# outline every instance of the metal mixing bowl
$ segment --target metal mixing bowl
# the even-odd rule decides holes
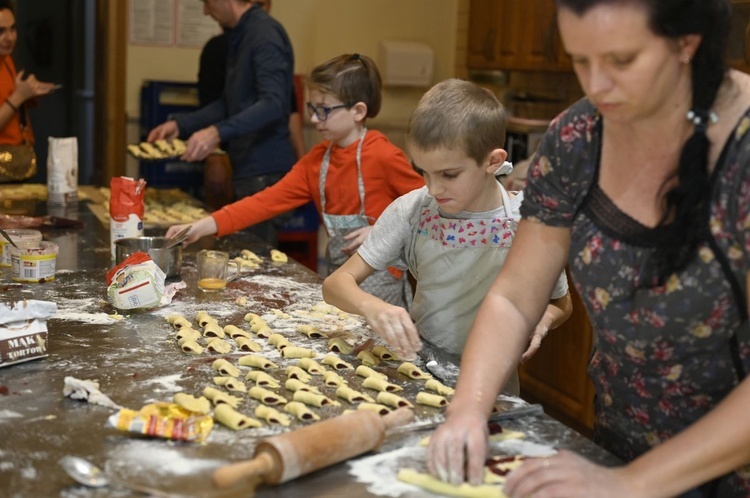
[[[119,264],[129,256],[137,252],[146,252],[165,274],[167,278],[179,276],[182,265],[182,244],[166,249],[161,249],[166,244],[168,239],[165,237],[134,237],[115,240],[115,247],[116,263]]]

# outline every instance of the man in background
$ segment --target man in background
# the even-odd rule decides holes
[[[228,48],[228,39],[225,31],[208,40],[202,50],[200,57],[198,79],[198,95],[201,108],[222,97],[224,88]],[[211,154],[206,159],[204,165],[204,177],[205,199],[209,209],[216,210],[233,201],[231,176],[232,168],[227,156],[223,154]],[[291,100],[291,111],[289,119],[289,127],[290,139],[295,152],[296,160],[300,159],[306,151],[303,132],[303,120],[299,110],[301,104],[298,100],[293,85]],[[253,4],[261,7],[270,14],[271,0],[250,0]]]
[[[226,143],[226,149],[232,168],[232,188],[235,200],[251,195],[278,181],[295,163],[295,153],[290,141],[288,125],[291,103],[294,62],[292,47],[285,29],[261,7],[248,0],[203,0],[205,14],[216,20],[225,31],[228,46],[225,83],[221,97],[196,111],[181,115],[154,128],[148,135],[148,142],[187,136],[187,149],[182,159],[186,161],[203,161],[222,143]],[[275,246],[278,221],[271,220],[253,227],[250,231]]]

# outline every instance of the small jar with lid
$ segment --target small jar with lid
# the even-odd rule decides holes
[[[54,242],[42,241],[38,243],[26,243],[18,244],[18,247],[10,246],[9,250],[11,259],[12,271],[12,280],[16,282],[33,283],[41,283],[51,281],[55,279],[56,269],[56,259],[60,248]]]
[[[42,234],[39,230],[25,229],[9,229],[4,231],[16,245],[26,244],[28,243],[38,245],[42,240]],[[0,267],[11,267],[11,260],[9,248],[13,246],[4,238],[0,236]]]

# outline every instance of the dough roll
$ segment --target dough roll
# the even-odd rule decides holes
[[[328,345],[328,349],[333,352],[343,354],[347,354],[352,353],[353,347],[351,346],[342,339],[340,337],[336,337],[329,340]]]
[[[268,337],[268,344],[275,346],[277,350],[281,350],[287,347],[292,345],[288,339],[280,333],[275,333]]]
[[[332,371],[326,371],[323,375],[325,385],[331,387],[337,387],[349,384],[346,380],[337,373]]]
[[[247,373],[245,378],[248,380],[252,380],[256,385],[264,387],[276,388],[280,387],[280,383],[273,377],[267,373],[263,371],[256,370],[252,370]]]
[[[223,376],[221,377],[214,377],[213,379],[214,383],[225,388],[230,391],[243,392],[247,391],[245,384],[236,378],[228,376]]]
[[[446,396],[451,396],[455,394],[455,390],[453,388],[446,386],[439,381],[435,379],[430,379],[425,382],[424,387],[429,390],[433,391],[441,395]]]
[[[284,410],[289,413],[290,413],[302,421],[315,421],[320,420],[320,416],[310,410],[304,403],[297,401],[293,401],[288,403],[284,406]]]
[[[413,405],[409,401],[402,397],[388,392],[382,391],[378,393],[376,398],[377,402],[383,404],[394,407],[394,408],[405,407],[413,408]]]
[[[197,398],[194,396],[179,392],[174,395],[173,400],[175,403],[189,411],[202,414],[208,414],[210,411],[211,405],[208,399],[202,396]]]
[[[284,426],[289,426],[291,422],[288,416],[271,407],[260,405],[255,409],[254,413],[256,417],[265,419],[267,423],[272,424],[276,424]]]
[[[214,419],[231,429],[235,430],[235,431],[248,428],[258,428],[262,426],[261,422],[236,411],[233,407],[225,404],[216,406],[214,413]]]
[[[233,350],[233,346],[225,340],[218,338],[214,338],[208,341],[206,348],[210,351],[215,352],[220,354],[224,354],[228,353]]]
[[[310,385],[297,379],[291,378],[285,382],[285,389],[296,392],[297,391],[304,391],[316,393],[320,394],[319,389],[315,386]]]
[[[305,370],[309,373],[315,375],[324,375],[325,369],[320,364],[310,358],[303,358],[298,361],[297,365]]]
[[[211,368],[218,371],[223,375],[226,375],[234,377],[239,377],[240,373],[240,370],[225,359],[219,358],[212,363]]]
[[[375,400],[367,394],[357,391],[349,387],[344,385],[337,388],[336,393],[337,397],[344,399],[350,403],[359,402],[374,402]]]
[[[239,336],[235,338],[235,342],[241,351],[252,352],[257,352],[261,351],[262,347],[261,345],[249,338],[243,336]]]
[[[381,360],[377,357],[371,352],[366,350],[362,350],[356,357],[361,361],[363,365],[370,367],[379,365]]]
[[[294,346],[288,346],[281,349],[281,356],[285,358],[312,358],[316,356],[316,353],[311,349]]]
[[[411,362],[403,362],[397,369],[398,372],[403,374],[413,379],[431,379],[432,375],[423,371]]]
[[[175,329],[192,328],[192,324],[184,317],[180,316],[174,320],[171,324]]]
[[[369,367],[361,365],[356,368],[355,373],[356,375],[367,378],[368,377],[375,377],[380,378],[386,381],[388,380],[388,376],[385,374],[376,371]]]
[[[203,351],[203,347],[193,340],[185,340],[180,346],[183,352],[193,354],[201,354]]]
[[[243,355],[238,361],[238,364],[244,366],[248,366],[265,370],[268,370],[274,368],[278,368],[278,366],[274,363],[262,356],[253,354]]]
[[[448,403],[445,397],[437,394],[429,393],[423,391],[416,394],[416,403],[419,404],[435,407],[445,407]]]
[[[209,323],[204,327],[203,334],[205,337],[209,337],[224,338],[226,335],[222,327],[216,323],[212,322],[213,323]]]
[[[326,364],[338,370],[354,370],[354,367],[350,364],[348,362],[344,361],[336,355],[332,353],[328,353],[323,359],[320,363]]]
[[[391,412],[390,408],[382,404],[376,403],[364,402],[357,405],[357,410],[364,410],[373,411],[381,415],[385,415]]]
[[[327,335],[315,327],[311,325],[299,325],[296,330],[301,333],[311,338],[326,338]]]
[[[286,263],[288,262],[288,258],[287,254],[283,252],[276,249],[272,249],[270,252],[270,256],[272,261],[274,262],[281,263]]]
[[[227,404],[236,409],[239,404],[240,398],[233,396],[212,387],[206,386],[203,391],[203,396],[209,399],[213,402],[215,406],[219,406],[221,404]]]
[[[260,401],[265,404],[272,405],[283,404],[287,403],[287,399],[269,390],[259,386],[255,386],[249,389],[248,395],[252,398]]]
[[[391,392],[399,392],[403,390],[401,386],[391,383],[387,382],[387,381],[377,377],[368,377],[363,380],[362,385],[363,387],[372,389],[380,391]]]
[[[336,406],[340,404],[330,399],[324,395],[305,391],[295,391],[293,395],[293,401],[299,401],[307,405],[313,406],[320,407],[327,405],[332,405]]]
[[[381,345],[378,345],[372,348],[372,353],[379,358],[384,361],[393,360],[397,359],[397,355],[391,351],[385,346]]]
[[[175,335],[175,338],[179,341],[185,339],[195,341],[202,337],[201,333],[189,327],[185,327],[180,329]]]
[[[297,379],[303,382],[308,383],[312,380],[312,376],[308,372],[297,366],[290,366],[286,368],[286,372],[287,378]]]
[[[248,338],[251,336],[247,331],[243,330],[236,326],[231,324],[224,326],[223,331],[233,339],[237,339],[239,337],[243,337]]]

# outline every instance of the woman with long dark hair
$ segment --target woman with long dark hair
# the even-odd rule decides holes
[[[595,441],[628,463],[608,470],[564,450],[550,459],[530,459],[508,478],[505,488],[510,497],[591,497],[750,496],[750,380],[744,380],[750,364],[747,282],[750,270],[750,76],[725,68],[725,48],[730,16],[729,0],[557,0],[560,34],[586,96],[553,120],[531,165],[519,229],[505,265],[482,304],[465,349],[456,394],[448,410],[446,423],[432,437],[428,461],[431,472],[448,481],[479,481],[486,452],[486,422],[496,396],[514,370],[560,271],[567,264],[593,324],[594,344],[588,370],[596,389]]]

